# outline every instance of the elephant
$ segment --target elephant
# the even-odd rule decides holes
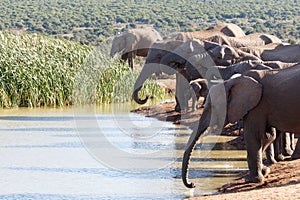
[[[249,60],[247,61],[243,61],[229,66],[223,67],[225,66],[213,66],[208,69],[206,73],[206,78],[211,81],[210,82],[211,84],[216,83],[215,80],[219,80],[224,79],[222,80],[227,80],[235,74],[242,74],[252,69],[262,70],[267,69],[282,69],[290,67],[295,65],[299,63],[286,63],[279,61],[257,61]]]
[[[185,40],[196,37],[207,38],[217,34],[224,34],[228,36],[237,37],[245,36],[245,34],[241,28],[234,24],[230,23],[223,23],[198,32],[185,32],[179,33],[174,36],[167,38],[165,38],[161,41],[154,42],[149,51],[147,56],[146,61],[139,76],[136,81],[134,86],[133,99],[139,104],[145,104],[150,96],[148,96],[144,99],[140,99],[138,94],[144,83],[146,79],[154,73],[158,75],[163,72],[167,74],[173,74],[176,72],[166,66],[158,66],[162,57],[168,53],[171,52],[184,43]],[[188,81],[184,80],[185,78],[177,73],[176,74],[176,97],[178,96],[178,92],[182,89],[180,86],[182,82],[187,84],[183,84],[187,89]],[[175,111],[181,111],[177,97],[176,99],[176,104]],[[183,96],[180,92],[179,96]]]
[[[219,36],[237,37],[241,37],[245,36],[245,34],[243,30],[238,26],[234,24],[230,23],[222,23],[215,26],[210,27],[204,30],[197,31],[193,32],[181,32],[174,36],[173,39],[177,40],[186,41],[190,39],[195,39],[204,40],[212,37],[213,36]]]
[[[148,94],[143,100],[139,96],[139,92],[141,89],[145,81],[153,74],[159,74],[163,72],[170,75],[175,73],[175,71],[167,67],[165,67],[159,64],[162,57],[168,53],[168,52],[172,51],[182,44],[183,44],[183,41],[175,40],[168,38],[163,39],[165,40],[154,42],[152,46],[150,48],[144,65],[134,85],[133,99],[139,104],[145,104],[149,98]]]
[[[210,42],[203,42],[197,39],[190,39],[185,42],[178,47],[173,51],[166,54],[161,58],[160,64],[164,66],[169,66],[176,71],[180,71],[184,69],[186,75],[183,77],[187,78],[187,81],[182,80],[178,79],[176,83],[176,101],[177,103],[175,109],[178,111],[182,109],[186,109],[187,104],[186,99],[184,99],[183,91],[187,90],[189,87],[187,84],[192,80],[199,78],[205,78],[208,69],[213,66],[220,65],[224,65],[224,57],[214,52],[220,52],[219,49],[222,46],[214,46],[214,44]],[[183,102],[180,108],[179,101]],[[261,60],[257,58],[254,58],[259,61]],[[207,49],[211,49],[208,52]],[[210,81],[209,83],[208,83],[210,88]]]
[[[272,43],[267,45],[254,47],[246,47],[236,48],[226,45],[220,45],[216,43],[210,43],[210,48],[214,48],[210,51],[212,57],[219,57],[222,62],[218,64],[226,66],[237,63],[241,61],[249,60],[266,61],[279,61],[289,63],[300,63],[300,58],[299,54],[300,50],[300,44],[288,45],[278,44]]]
[[[207,80],[199,78],[200,79],[197,79],[190,81],[190,88],[184,92],[185,99],[188,100],[192,98],[192,111],[195,111],[198,107],[198,101],[200,97],[204,97],[204,102],[203,100],[202,106],[204,105],[208,92]]]
[[[163,66],[168,66],[176,71],[181,73],[182,75],[184,70],[184,75],[177,79],[176,84],[176,101],[177,103],[175,109],[176,111],[183,110],[187,109],[187,100],[184,96],[184,91],[188,90],[190,81],[200,78],[204,78],[204,74],[205,75],[208,68],[215,65],[214,61],[209,54],[205,49],[204,44],[200,40],[196,39],[192,39],[185,42],[174,50],[166,54],[161,60],[160,64]],[[185,78],[187,80],[181,80]],[[181,104],[178,102],[182,102]]]
[[[218,35],[205,39],[208,41],[216,43],[222,45],[226,45],[237,48],[244,47],[255,46],[259,46],[266,45],[272,43],[281,44],[282,42],[280,39],[275,36],[269,34],[259,33],[254,33],[252,34],[247,35],[240,37],[230,37],[223,35]]]
[[[227,66],[235,64],[242,61],[246,61],[251,60],[258,61],[262,62],[262,60],[258,57],[242,50],[239,48],[235,48],[228,45],[221,45],[213,42],[207,41],[205,41],[205,47],[214,59],[217,65],[222,66]]]
[[[158,32],[156,30],[147,28],[141,29],[143,28],[138,28],[140,29],[132,29],[114,37],[111,48],[110,55],[112,57],[118,53],[122,54],[121,55],[121,59],[124,61],[128,60],[129,67],[133,70],[133,59],[137,56],[146,57],[148,53],[148,51],[150,47],[155,41],[162,40],[162,38]]]
[[[294,152],[295,148],[294,141],[294,135],[293,133],[285,132],[284,133],[274,128],[272,130],[276,136],[276,137],[275,141],[268,146],[266,150],[266,164],[269,165],[276,163],[279,161],[281,161],[285,160],[285,156],[292,156]]]
[[[269,45],[253,47],[245,47],[240,49],[243,51],[249,53],[259,58],[264,61],[280,61],[288,63],[296,62],[300,62],[300,58],[299,54],[300,50],[300,44],[290,44],[286,45],[282,44],[269,44]]]
[[[282,69],[286,68],[291,67],[298,63],[285,63],[278,61],[267,61],[263,62],[249,61],[244,61],[227,67],[219,66],[214,66],[208,69],[206,74],[206,78],[210,81],[211,85],[219,82],[215,80],[220,80],[222,82],[229,79],[236,74],[242,74],[250,70],[256,69],[257,70],[278,69]],[[282,133],[275,129],[276,141],[269,146],[266,151],[267,159],[267,164],[273,164],[279,161],[284,160],[284,156],[288,156],[292,155],[293,151],[293,144],[292,139],[294,135],[291,133]]]
[[[300,110],[300,64],[288,68],[273,70],[251,70],[242,75],[232,79],[225,81],[210,88],[208,97],[204,107],[203,113],[199,121],[198,129],[194,130],[187,143],[183,157],[182,166],[182,179],[185,186],[193,188],[195,184],[188,182],[188,166],[191,155],[195,145],[200,136],[214,129],[221,130],[228,123],[235,122],[243,118],[244,126],[244,136],[246,145],[249,173],[245,179],[246,182],[263,182],[266,175],[270,173],[270,169],[262,164],[262,153],[269,144],[273,142],[276,136],[270,129],[273,127],[283,132],[292,132],[298,134],[300,133],[300,118],[298,117]]]

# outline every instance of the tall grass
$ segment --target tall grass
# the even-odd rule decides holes
[[[60,106],[71,105],[74,103],[74,99],[81,103],[105,103],[130,101],[133,84],[138,74],[132,73],[126,65],[121,64],[118,60],[114,60],[105,54],[94,50],[94,48],[65,40],[56,39],[35,34],[17,34],[5,31],[0,33],[0,107],[7,107],[26,106],[30,107],[49,106]],[[145,87],[146,92],[160,94],[159,90],[156,85],[152,83]],[[86,97],[88,92],[91,97],[88,102]],[[88,90],[84,92],[81,90]]]
[[[96,104],[111,103],[117,102],[118,103],[127,102],[132,100],[133,86],[140,72],[130,70],[127,64],[121,63],[118,59],[114,59],[110,58],[106,51],[101,48],[95,48],[86,59],[85,62],[79,70],[76,77],[77,81],[74,85],[74,93],[73,97],[77,104],[83,104],[92,103]],[[164,98],[165,94],[164,90],[153,81],[148,79],[141,91],[141,97],[145,97],[146,94],[152,94],[156,98]]]

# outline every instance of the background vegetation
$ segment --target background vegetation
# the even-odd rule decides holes
[[[192,31],[202,29],[221,22],[231,22],[241,26],[246,33],[263,32],[273,34],[287,42],[295,43],[299,42],[300,30],[300,4],[299,0],[247,0],[242,1],[238,0],[185,0],[181,1],[177,0],[87,0],[30,0],[26,1],[16,0],[2,0],[0,6],[0,30],[12,29],[45,34],[65,38],[85,44],[98,45],[108,37],[125,28],[135,27],[137,23],[153,25],[158,31],[165,35],[171,32],[184,31]]]
[[[189,1],[167,0],[71,0],[30,0],[26,1],[16,0],[2,0],[0,6],[0,69],[1,73],[0,94],[0,107],[25,106],[60,106],[72,104],[72,95],[78,93],[76,101],[83,103],[89,102],[98,103],[105,103],[129,101],[131,97],[131,90],[138,73],[137,71],[131,72],[128,67],[109,57],[106,42],[118,32],[138,26],[152,26],[163,35],[167,35],[173,32],[184,31],[194,31],[206,28],[222,22],[230,22],[239,25],[246,33],[261,32],[274,34],[286,42],[298,43],[300,38],[300,5],[298,0],[250,0],[246,1],[234,0],[193,0]],[[143,90],[142,95],[146,93],[162,96],[164,91],[150,81]],[[101,47],[95,50],[95,46]]]
[[[45,37],[38,34],[18,34],[5,31],[6,32],[0,32],[0,72],[1,76],[0,83],[0,107],[4,107],[27,106],[31,107],[46,106],[59,106],[72,105],[75,99],[77,104],[84,104],[88,103],[99,104],[117,102],[126,102],[131,100],[133,85],[138,75],[138,71],[132,72],[127,65],[123,65],[119,60],[110,58],[108,54],[99,49],[66,40],[58,39],[49,36]],[[151,94],[157,95],[156,97],[163,97],[164,91],[152,81],[148,81],[140,95]]]

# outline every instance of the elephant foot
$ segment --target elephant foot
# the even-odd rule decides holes
[[[269,167],[265,166],[263,166],[262,171],[263,177],[267,177],[270,173],[270,171],[271,171]]]
[[[277,161],[284,161],[285,160],[285,156],[281,153],[282,154],[279,154],[276,158]]]
[[[175,111],[178,112],[182,111],[181,110],[180,105],[178,103],[175,107]]]
[[[293,160],[300,159],[300,156],[298,152],[298,154],[294,153],[293,155],[292,153],[291,159]]]
[[[245,178],[245,183],[263,183],[264,181],[264,176],[262,175],[254,176],[250,174]]]
[[[270,159],[266,159],[266,161],[264,163],[269,166],[274,164],[278,162],[273,158],[268,158]]]
[[[289,148],[290,149],[285,149],[283,153],[284,156],[292,156],[294,151],[293,150]]]

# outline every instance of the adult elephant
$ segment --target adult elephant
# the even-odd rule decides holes
[[[244,123],[244,131],[247,154],[247,158],[249,174],[246,178],[245,182],[260,182],[264,181],[264,176],[270,172],[269,168],[263,165],[262,160],[262,153],[266,148],[275,138],[274,132],[268,132],[272,126],[281,131],[286,132],[300,133],[300,118],[298,118],[300,110],[300,64],[281,70],[252,70],[239,77],[234,78],[212,87],[209,93],[209,98],[205,105],[204,110],[199,122],[198,129],[193,132],[188,141],[184,154],[182,164],[182,178],[184,185],[190,188],[194,187],[194,184],[188,181],[188,166],[191,154],[198,139],[209,128],[215,127],[221,130],[225,124],[243,119]]]
[[[176,99],[177,103],[175,109],[176,110],[185,109],[187,106],[187,100],[184,96],[184,91],[188,90],[189,86],[188,83],[192,80],[200,78],[207,78],[206,74],[208,69],[214,66],[223,65],[229,65],[232,60],[227,63],[227,57],[221,56],[226,53],[219,50],[222,46],[211,42],[201,41],[197,39],[190,39],[185,42],[173,51],[168,53],[163,57],[162,57],[160,62],[162,66],[169,66],[176,71],[185,71],[185,76],[178,79],[176,83]],[[253,56],[253,59],[260,61],[261,60]],[[209,80],[209,88],[211,83]],[[250,58],[253,55],[249,54]],[[239,54],[234,56],[239,57]],[[181,103],[181,108],[180,105],[180,101]]]
[[[219,66],[214,66],[208,69],[206,74],[206,78],[210,81],[210,85],[227,80],[234,76],[236,74],[243,74],[251,70],[284,69],[299,64],[297,63],[284,63],[280,61],[266,61],[262,62],[252,61],[244,61],[227,67]],[[291,156],[294,150],[293,146],[294,146],[293,140],[294,134],[290,133],[282,133],[278,130],[273,130],[276,135],[276,141],[269,146],[266,151],[267,161],[265,161],[269,164],[273,164],[277,162],[277,161],[281,161],[285,159],[285,156]]]
[[[175,73],[175,71],[166,66],[159,65],[161,58],[169,52],[172,51],[182,44],[183,44],[183,41],[175,40],[168,38],[161,41],[158,41],[154,43],[153,44],[149,50],[145,63],[134,85],[133,99],[138,103],[141,104],[145,104],[149,98],[148,94],[143,100],[139,96],[139,92],[141,89],[145,81],[153,74],[159,74],[163,72],[170,75]]]
[[[205,39],[208,41],[214,42],[221,45],[226,45],[237,48],[243,47],[256,46],[261,46],[266,45],[272,43],[280,44],[283,42],[277,37],[269,34],[261,33],[255,33],[247,35],[240,37],[229,37],[225,35],[218,35]]]
[[[228,23],[224,23],[207,29],[202,31],[194,32],[190,32],[180,33],[175,36],[153,43],[148,53],[145,64],[143,67],[141,72],[135,83],[134,87],[133,98],[137,103],[141,104],[145,104],[150,96],[146,96],[146,98],[142,99],[139,96],[139,92],[143,85],[146,79],[150,77],[154,73],[158,74],[162,72],[170,74],[177,72],[168,67],[168,65],[163,66],[161,65],[159,66],[157,65],[165,55],[174,50],[181,45],[190,38],[196,38],[198,37],[203,38],[207,38],[219,34],[225,34],[232,37],[237,36],[245,36],[244,32],[237,26],[233,24]],[[183,88],[187,88],[189,83],[184,76],[180,75],[180,73],[176,73],[176,104],[175,111],[180,111],[181,110],[179,102],[177,96],[184,98],[183,97],[183,93],[177,93]],[[181,70],[181,72],[186,72],[185,70]],[[187,74],[190,74],[190,71],[188,70]],[[198,60],[195,56],[193,59]],[[181,87],[182,84],[185,87]]]
[[[175,110],[187,109],[188,105],[188,98],[187,100],[184,94],[184,91],[189,90],[190,85],[189,84],[190,81],[200,78],[204,78],[208,68],[215,65],[214,61],[206,50],[203,44],[200,40],[192,39],[187,41],[181,45],[173,51],[168,53],[163,57],[162,57],[160,62],[162,66],[168,66],[184,76],[179,76],[176,82],[176,100],[177,104],[176,105]]]
[[[132,29],[114,37],[111,48],[110,54],[112,57],[117,54],[120,53],[121,55],[121,59],[125,61],[128,60],[128,63],[131,69],[133,69],[133,61],[136,56],[146,57],[151,46],[155,41],[162,40],[162,38],[158,32],[156,30],[148,28],[143,28],[145,29],[139,28],[141,29]]]
[[[279,61],[289,63],[296,63],[300,62],[300,58],[299,54],[300,50],[300,44],[290,45],[285,45],[273,43],[267,45],[254,47],[248,47],[236,48],[226,45],[220,45],[216,43],[210,43],[212,49],[211,51],[212,57],[219,57],[222,62],[220,65],[225,65],[227,66],[241,61],[250,60],[273,61]]]
[[[227,80],[231,78],[234,74],[242,74],[250,70],[257,69],[257,70],[276,69],[282,69],[294,66],[295,65],[299,63],[286,63],[279,61],[257,61],[247,60],[249,61],[244,61],[228,66],[214,66],[210,67],[206,73],[206,77],[212,84],[219,80]]]
[[[253,47],[244,47],[240,49],[243,51],[249,53],[259,58],[264,61],[280,61],[290,63],[295,62],[293,63],[300,62],[300,58],[299,54],[300,50],[300,44],[291,44],[287,45],[279,44],[269,44],[269,45]]]
[[[245,36],[245,34],[243,30],[238,26],[234,24],[230,23],[222,23],[215,26],[213,26],[203,30],[192,32],[181,32],[174,36],[173,38],[176,40],[186,41],[190,39],[195,39],[204,40],[212,37],[213,36],[222,36],[227,37],[225,36],[232,37],[241,37]]]

